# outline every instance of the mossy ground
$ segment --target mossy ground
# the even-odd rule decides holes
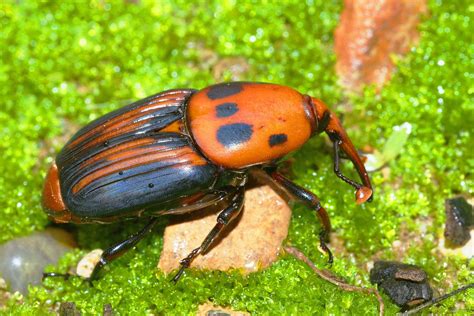
[[[319,195],[331,215],[337,238],[343,241],[332,270],[354,284],[369,285],[365,263],[376,258],[395,259],[420,265],[426,269],[434,287],[446,291],[473,281],[473,263],[454,255],[441,255],[436,248],[444,226],[444,199],[460,193],[472,195],[474,162],[472,129],[474,125],[472,24],[474,8],[470,1],[431,1],[429,15],[420,27],[421,41],[406,58],[398,62],[398,69],[391,82],[378,94],[368,87],[362,97],[346,96],[338,85],[334,71],[333,34],[342,5],[339,1],[288,1],[283,4],[236,3],[232,1],[199,2],[175,1],[165,3],[122,1],[111,2],[95,1],[81,5],[65,2],[38,3],[5,1],[0,4],[0,44],[2,56],[0,66],[0,212],[1,242],[44,228],[49,223],[40,206],[41,186],[48,166],[65,140],[62,135],[119,106],[162,90],[179,87],[202,88],[214,82],[231,79],[232,73],[224,71],[218,79],[210,71],[220,59],[242,56],[249,66],[241,80],[281,83],[320,98],[345,115],[345,123],[355,145],[381,148],[395,126],[407,122],[412,125],[412,133],[398,158],[389,163],[390,174],[372,173],[372,179],[376,190],[374,203],[355,206],[351,189],[333,175],[330,156],[322,137],[315,138],[294,156],[293,172],[295,180]],[[21,306],[10,300],[9,311],[18,314],[46,313],[59,301],[71,301],[88,314],[99,314],[107,302],[118,313],[193,313],[199,304],[209,300],[217,304],[261,314],[343,314],[376,314],[377,300],[361,294],[343,292],[315,276],[311,270],[293,258],[284,256],[269,269],[246,277],[233,273],[189,271],[176,286],[155,268],[162,244],[163,223],[161,227],[131,252],[110,266],[104,276],[91,287],[78,279],[67,281],[49,279],[40,287],[32,288]],[[83,226],[78,228],[80,249],[66,256],[55,270],[66,270],[88,250],[98,247],[104,248],[134,231],[141,223],[128,222],[106,226]],[[319,224],[313,214],[301,206],[295,206],[288,242],[299,247],[319,266],[324,266],[326,260],[317,250],[316,234]],[[465,312],[474,310],[473,292],[449,300],[431,310],[442,315],[455,309]],[[391,244],[397,239],[405,241],[406,251],[394,251]],[[398,310],[385,299],[389,313]],[[353,111],[339,106],[350,102]]]

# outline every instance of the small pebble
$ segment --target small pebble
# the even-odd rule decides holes
[[[415,282],[422,282],[426,280],[427,276],[425,272],[417,267],[403,267],[405,268],[397,269],[395,273],[394,278],[398,280],[405,280]]]
[[[44,270],[47,265],[56,264],[59,258],[66,252],[74,247],[74,241],[70,234],[61,229],[54,228],[50,228],[41,232],[36,232],[28,236],[14,239],[0,245],[0,274],[5,280],[8,285],[9,291],[13,293],[17,291],[23,294],[27,294],[28,285],[37,285],[41,283]]]
[[[90,252],[83,257],[79,262],[76,268],[76,274],[84,278],[88,278],[90,277],[95,266],[99,261],[103,251],[102,249],[95,249]]]
[[[5,281],[4,279],[0,277],[0,290],[7,290],[7,286]]]
[[[409,308],[418,305],[431,299],[433,294],[431,287],[428,283],[417,283],[409,281],[399,280],[395,280],[391,279],[384,282],[379,285],[379,288],[389,296],[393,301],[397,305],[403,308]]]
[[[198,310],[196,314],[198,316],[247,316],[251,315],[248,312],[236,311],[226,307],[216,306],[209,302],[202,304],[198,307]]]
[[[380,289],[384,292],[400,307],[407,308],[420,304],[431,299],[433,295],[433,292],[427,280],[426,272],[417,266],[391,261],[376,261],[370,273],[370,280],[372,284],[377,284]]]
[[[111,304],[105,304],[103,307],[103,316],[110,316],[114,315],[114,314]]]
[[[468,203],[464,197],[454,197],[456,198],[446,200],[445,202],[446,222],[444,235],[449,245],[453,247],[460,247],[466,244],[471,238],[470,233],[470,229],[474,224],[473,206]]]

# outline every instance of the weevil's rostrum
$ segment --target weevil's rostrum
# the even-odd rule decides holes
[[[94,278],[102,266],[136,244],[154,225],[158,215],[184,213],[200,209],[225,199],[228,205],[219,215],[216,225],[200,246],[181,261],[182,268],[173,280],[178,279],[196,256],[206,251],[220,231],[239,214],[243,206],[245,185],[249,168],[262,168],[273,180],[315,211],[322,221],[321,246],[332,258],[329,250],[325,245],[330,227],[329,217],[316,196],[277,172],[277,162],[287,154],[299,148],[315,134],[326,131],[334,145],[334,168],[336,175],[356,189],[356,202],[361,203],[372,198],[372,188],[365,168],[355,148],[338,120],[321,101],[279,84],[234,82],[214,85],[199,91],[190,89],[169,90],[147,98],[110,113],[92,122],[75,134],[58,155],[47,176],[43,196],[43,206],[55,222],[102,223],[138,216],[150,217],[150,223],[140,232],[106,250],[93,273]],[[362,180],[362,184],[347,178],[339,171],[339,150],[343,151],[355,166]]]

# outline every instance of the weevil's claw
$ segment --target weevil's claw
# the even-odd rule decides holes
[[[361,186],[356,192],[356,202],[357,204],[361,204],[367,201],[371,201],[372,196],[373,192],[371,189],[365,186]]]
[[[170,281],[174,283],[175,285],[178,282],[184,272],[184,271],[186,267],[182,265],[179,271],[178,272]]]
[[[185,258],[181,260],[180,261],[181,268],[180,269],[173,279],[171,281],[175,283],[179,280],[185,270],[185,269],[189,267],[191,263],[197,255],[201,253],[201,246],[197,248],[196,248]]]
[[[320,238],[320,243],[318,248],[323,254],[328,256],[328,265],[331,266],[332,266],[333,260],[333,255],[331,251],[325,242],[329,240],[328,235],[325,231],[322,231],[319,236]]]
[[[334,261],[333,258],[332,252],[329,249],[328,256],[329,256],[328,259],[327,263],[330,268],[331,268]]]
[[[322,254],[329,256],[328,257],[327,265],[328,264],[330,268],[331,267],[333,263],[333,257],[332,253],[327,245],[323,242],[321,242],[318,248]]]

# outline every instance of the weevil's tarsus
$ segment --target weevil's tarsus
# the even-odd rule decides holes
[[[327,231],[323,230],[322,229],[319,235],[319,243],[320,241],[319,247],[318,247],[321,252],[328,257],[328,261],[327,262],[329,266],[332,266],[334,259],[333,255],[330,249],[327,244],[328,241],[329,243],[329,237]]]
[[[59,277],[65,279],[63,280],[67,280],[71,277],[80,277],[78,276],[70,273],[66,273],[48,272],[44,272],[42,278],[43,282],[46,278],[53,277]]]

